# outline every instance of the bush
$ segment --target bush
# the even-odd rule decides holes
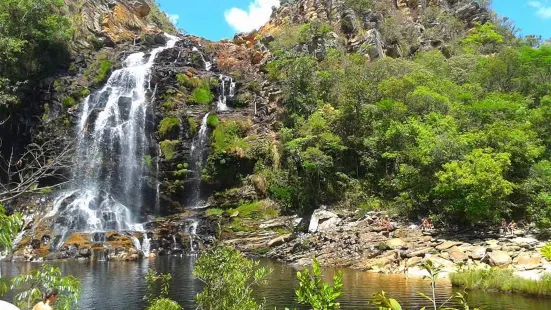
[[[161,142],[160,143],[161,152],[166,160],[172,160],[174,157],[176,153],[176,147],[180,141],[176,140],[165,140]]]
[[[75,99],[73,97],[67,96],[62,99],[62,103],[65,108],[70,108],[77,104],[76,103]]]
[[[94,83],[96,84],[100,84],[105,82],[108,78],[112,68],[113,63],[112,62],[108,60],[104,60],[100,65],[97,71],[97,73],[94,79]]]
[[[167,138],[177,136],[181,122],[179,118],[175,117],[165,117],[160,123],[158,127],[158,131],[161,138]]]
[[[214,129],[219,125],[220,121],[219,117],[215,114],[209,114],[208,118],[207,119],[207,126],[212,129]]]
[[[197,260],[193,274],[204,283],[204,287],[201,293],[197,294],[195,299],[199,309],[210,310],[226,310],[245,309],[250,310],[259,309],[263,309],[263,305],[258,303],[252,296],[252,287],[265,284],[265,277],[270,271],[264,268],[258,268],[259,262],[250,260],[233,248],[225,246],[216,246],[205,253]]]
[[[203,86],[201,87],[195,88],[192,92],[190,100],[190,103],[195,104],[207,104],[211,103],[214,97],[211,92],[210,88],[207,86]]]
[[[250,128],[250,124],[248,122],[240,121],[229,121],[225,122],[221,122],[216,128],[213,133],[213,145],[215,152],[233,151],[238,153],[243,154],[248,147],[248,143],[245,139]]]
[[[296,290],[297,299],[298,303],[310,305],[314,309],[323,309],[327,310],[336,309],[340,309],[340,304],[335,300],[341,295],[342,285],[342,271],[340,271],[333,277],[333,285],[329,285],[323,282],[321,268],[319,263],[315,258],[311,272],[309,269],[305,269],[301,272],[297,272],[297,277],[299,281],[299,286]]]

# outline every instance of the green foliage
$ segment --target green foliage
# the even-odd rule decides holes
[[[450,274],[450,279],[453,286],[463,287],[468,290],[474,290],[497,291],[510,293],[515,292],[527,295],[540,296],[547,296],[551,295],[551,278],[548,276],[544,276],[539,280],[532,280],[513,275],[513,270],[501,269],[470,269]]]
[[[24,83],[30,82],[34,83],[39,79],[57,70],[58,66],[64,63],[69,59],[67,46],[71,37],[70,22],[64,15],[64,3],[60,0],[2,0],[0,4],[0,51],[0,107],[11,106],[17,103],[21,95],[19,87]]]
[[[163,119],[162,119],[158,127],[158,131],[161,138],[167,138],[172,137],[177,135],[181,124],[181,120],[179,118],[175,117],[167,117]]]
[[[200,125],[195,118],[191,117],[189,117],[188,120],[188,125],[190,129],[190,131],[194,136],[198,131],[198,129]]]
[[[165,140],[160,142],[160,146],[162,154],[166,160],[172,160],[176,154],[176,148],[180,141],[176,140]]]
[[[96,84],[100,84],[106,82],[108,78],[112,68],[113,63],[109,60],[105,60],[101,62],[94,78],[93,81]]]
[[[490,149],[475,149],[463,160],[446,163],[443,167],[443,171],[437,173],[438,183],[434,190],[443,198],[446,199],[444,211],[450,213],[458,218],[464,217],[467,221],[472,221],[477,222],[487,218],[496,221],[500,218],[500,213],[504,211],[500,209],[506,196],[512,193],[513,188],[513,184],[504,178],[504,172],[510,165],[509,153],[495,153]]]
[[[179,310],[183,309],[178,303],[168,298],[171,276],[170,274],[159,274],[153,270],[149,269],[146,275],[147,293],[144,297],[144,299],[149,305],[146,310]]]
[[[73,97],[67,96],[62,99],[62,103],[65,108],[69,108],[73,107],[76,103],[75,99]]]
[[[206,215],[209,216],[220,216],[224,214],[226,212],[222,209],[216,208],[209,208],[208,210],[207,208]]]
[[[542,247],[540,251],[543,257],[544,257],[548,260],[551,260],[551,243],[546,243],[544,247]]]
[[[240,205],[238,208],[228,210],[228,214],[238,214],[236,215],[243,218],[264,219],[271,219],[276,217],[279,215],[276,209],[271,208],[266,202],[262,202],[256,201],[258,202],[254,202]]]
[[[218,116],[215,114],[209,114],[209,116],[207,118],[207,126],[212,129],[216,129],[216,127],[220,124],[220,120]]]
[[[151,155],[145,155],[143,158],[143,162],[148,169],[152,169],[153,165],[153,161]]]
[[[258,303],[252,296],[252,287],[264,284],[266,275],[270,272],[264,268],[257,268],[259,263],[248,259],[242,254],[233,248],[222,246],[217,246],[205,253],[197,260],[193,274],[205,284],[201,293],[197,294],[196,301],[199,309],[222,310],[247,309],[262,309],[263,305]]]
[[[314,309],[321,310],[340,309],[340,304],[335,300],[341,295],[342,285],[342,272],[340,271],[333,278],[333,284],[331,285],[323,282],[321,268],[318,261],[314,258],[314,263],[311,272],[309,269],[305,269],[301,272],[297,272],[297,278],[299,282],[299,287],[295,290],[297,297],[297,301],[302,304],[310,305]]]
[[[247,150],[248,146],[247,140],[245,139],[250,128],[250,124],[248,122],[240,121],[225,121],[218,124],[216,128],[213,132],[213,140],[212,144],[215,152],[233,152],[242,154]]]
[[[192,104],[207,104],[211,103],[214,97],[214,96],[211,92],[210,87],[207,85],[204,86],[195,88],[191,93],[191,97],[189,101]]]
[[[50,288],[55,288],[59,290],[59,294],[56,303],[56,309],[70,310],[76,306],[80,297],[81,289],[81,285],[80,281],[72,276],[63,277],[60,269],[48,265],[44,265],[39,269],[34,270],[27,274],[22,274],[18,275],[11,280],[12,288],[19,293],[14,298],[15,304],[22,309],[31,309],[34,304],[42,300],[42,293]]]
[[[0,203],[0,223],[3,223],[0,226],[0,252],[6,251],[11,252],[14,236],[20,231],[22,227],[22,217],[18,214],[6,215],[5,210]]]
[[[484,24],[477,24],[475,28],[472,29],[468,36],[463,39],[461,43],[466,50],[470,52],[474,52],[489,53],[497,51],[500,44],[502,44],[504,40],[502,35],[497,32],[497,26],[491,23],[492,22],[488,22]]]

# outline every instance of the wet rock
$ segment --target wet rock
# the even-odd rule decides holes
[[[458,247],[454,247],[449,250],[450,259],[455,263],[458,263],[467,261],[469,257]]]

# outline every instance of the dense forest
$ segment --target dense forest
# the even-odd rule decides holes
[[[522,218],[546,227],[551,226],[551,171],[549,130],[551,46],[532,36],[521,38],[511,23],[496,16],[484,24],[475,24],[469,29],[455,17],[430,6],[420,18],[425,26],[438,25],[422,34],[448,41],[447,45],[427,51],[415,51],[412,46],[413,34],[400,20],[400,15],[388,15],[381,27],[382,39],[402,50],[403,57],[372,59],[330,43],[334,39],[331,34],[340,30],[322,21],[286,26],[269,46],[273,57],[265,69],[270,80],[275,82],[282,88],[284,112],[278,123],[279,146],[256,156],[255,175],[265,177],[268,195],[291,210],[306,213],[322,204],[369,210],[391,210],[415,218],[430,215],[439,223],[452,224],[498,223],[501,219]],[[389,3],[349,0],[358,16],[375,4],[379,11],[393,5]],[[297,47],[323,44],[328,47],[322,55]],[[366,51],[372,51],[377,46],[367,46]]]

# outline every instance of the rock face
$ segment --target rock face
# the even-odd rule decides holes
[[[391,1],[373,0],[371,7],[353,8],[348,6],[344,0],[300,0],[296,1],[282,1],[280,7],[273,13],[269,23],[260,29],[259,34],[273,34],[288,26],[299,25],[319,21],[331,25],[336,29],[340,29],[344,37],[331,42],[344,41],[349,51],[358,52],[372,58],[387,56],[394,57],[407,56],[419,50],[427,50],[435,48],[442,48],[450,38],[442,27],[442,21],[438,20],[429,21],[423,17],[424,10],[438,10],[443,15],[454,16],[468,27],[473,27],[477,22],[482,24],[490,19],[490,12],[476,1],[470,0],[416,1],[397,0],[394,6]],[[408,42],[399,42],[392,38],[396,32],[401,32]],[[398,22],[392,25],[394,34],[390,34],[387,30],[392,19]],[[334,43],[326,42],[315,49],[320,51]],[[432,38],[425,35],[432,32]]]
[[[133,40],[146,33],[154,33],[162,31],[168,31],[172,33],[176,33],[176,29],[172,26],[167,17],[160,13],[155,4],[148,0],[105,0],[85,1],[81,3],[75,0],[66,0],[70,12],[74,15],[80,17],[77,19],[77,30],[76,43],[82,46],[90,46],[89,36],[91,36],[100,41],[101,43],[112,46],[122,41]],[[153,12],[153,7],[159,18],[167,19],[161,25],[152,23],[149,15]],[[167,26],[172,29],[160,29]]]

